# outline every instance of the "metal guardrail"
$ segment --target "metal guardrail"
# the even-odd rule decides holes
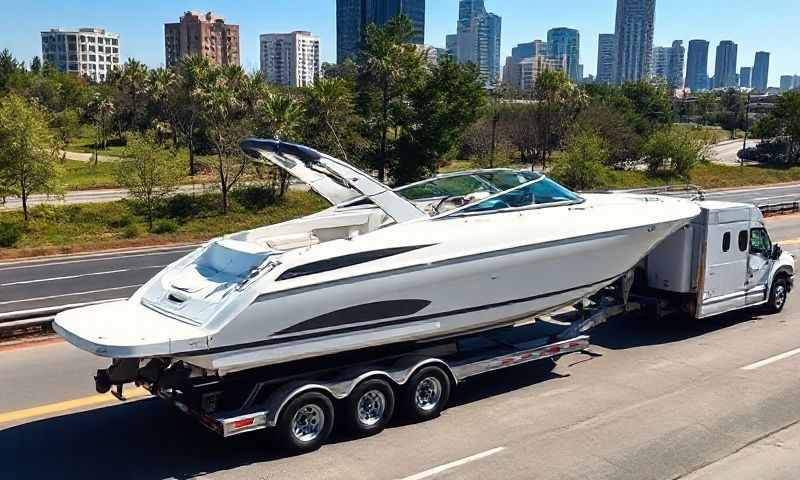
[[[758,207],[761,211],[763,215],[768,216],[796,213],[800,212],[800,201],[794,201],[790,202],[774,203],[772,204],[758,205]]]

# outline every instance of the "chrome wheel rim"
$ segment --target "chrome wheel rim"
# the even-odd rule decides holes
[[[774,306],[778,309],[782,308],[786,298],[786,291],[783,285],[777,285],[775,291],[775,295]]]
[[[360,397],[357,407],[358,421],[365,426],[373,426],[378,423],[383,419],[386,407],[386,398],[384,394],[378,390],[370,390]]]
[[[301,442],[310,442],[316,439],[322,431],[325,425],[325,415],[322,408],[314,404],[308,404],[299,409],[295,414],[292,421],[292,432],[296,439]]]
[[[418,383],[415,394],[415,403],[418,408],[424,411],[430,411],[436,408],[441,398],[442,392],[442,384],[436,377],[427,377]]]

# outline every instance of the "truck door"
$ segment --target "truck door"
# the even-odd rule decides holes
[[[756,304],[765,301],[769,286],[770,274],[773,262],[770,258],[772,248],[772,244],[767,231],[763,228],[754,228],[750,230],[749,238],[750,242],[749,248],[748,271],[747,300],[748,305]]]
[[[746,290],[748,259],[747,241],[749,232],[750,222],[735,222],[709,226],[706,264],[706,273],[703,288],[703,298],[699,314],[700,318],[742,308],[746,305]],[[739,241],[742,232],[744,236],[744,246]]]

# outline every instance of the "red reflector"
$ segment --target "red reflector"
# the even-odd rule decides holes
[[[514,359],[512,358],[505,358],[507,359],[503,359],[501,362],[502,365],[508,365],[514,363]]]
[[[238,429],[253,425],[254,421],[254,418],[250,418],[248,419],[238,420],[233,422],[233,429]]]

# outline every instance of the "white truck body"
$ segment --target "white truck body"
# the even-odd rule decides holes
[[[734,203],[705,201],[699,203],[703,212],[683,229],[675,233],[655,249],[646,259],[647,286],[660,291],[689,295],[695,300],[689,311],[697,318],[704,318],[743,308],[764,304],[768,301],[771,287],[777,274],[783,271],[790,281],[794,272],[794,257],[775,249],[768,235],[761,212],[752,205]]]

